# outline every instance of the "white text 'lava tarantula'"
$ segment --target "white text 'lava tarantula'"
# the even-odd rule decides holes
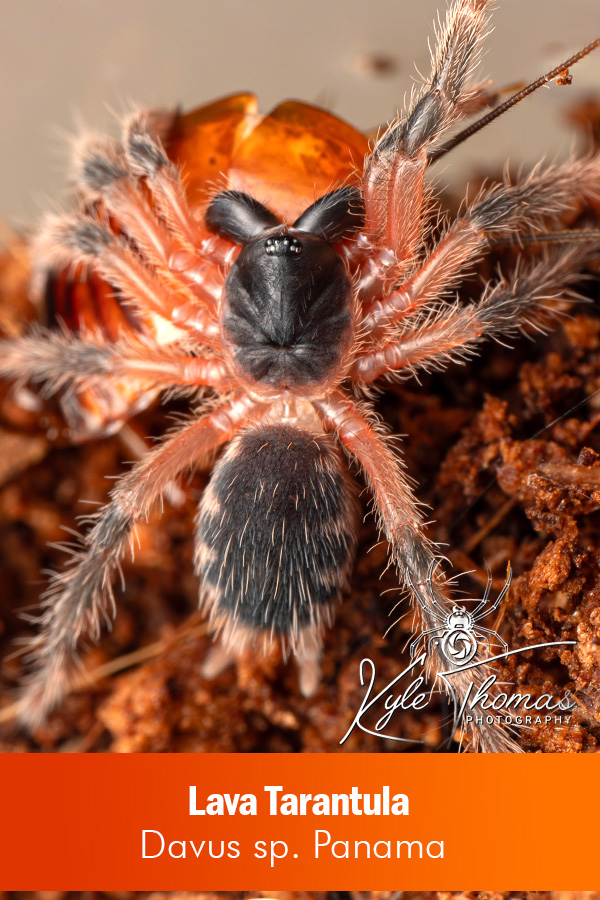
[[[114,609],[111,581],[141,522],[174,479],[191,468],[208,464],[219,447],[227,445],[217,461],[197,514],[195,559],[203,606],[220,641],[205,666],[206,675],[217,673],[246,646],[256,641],[282,641],[299,663],[301,689],[307,696],[317,688],[322,631],[348,578],[355,548],[357,504],[343,454],[357,461],[371,490],[380,527],[390,546],[391,561],[416,602],[424,632],[432,633],[451,606],[445,596],[436,550],[423,535],[424,520],[399,456],[379,428],[367,400],[370,386],[383,376],[407,376],[471,356],[483,340],[516,334],[524,324],[545,325],[552,317],[591,254],[590,244],[560,246],[487,285],[479,302],[468,304],[444,301],[492,239],[549,232],[562,213],[600,199],[600,160],[591,157],[535,170],[523,181],[486,187],[433,242],[431,192],[424,187],[426,171],[448,129],[485,104],[486,90],[469,83],[488,24],[489,0],[454,0],[436,37],[430,79],[414,90],[406,109],[375,141],[366,156],[363,171],[337,181],[342,186],[321,195],[298,216],[280,210],[271,191],[229,174],[223,189],[202,205],[191,197],[185,169],[173,161],[165,137],[167,116],[137,112],[125,124],[122,141],[87,139],[78,146],[76,166],[84,201],[75,213],[49,218],[31,252],[44,281],[67,268],[104,280],[135,324],[110,340],[98,329],[41,329],[0,346],[0,375],[43,384],[47,393],[62,392],[72,404],[83,391],[120,395],[124,407],[112,420],[118,423],[160,392],[185,391],[195,399],[191,417],[122,477],[64,570],[53,576],[39,617],[40,633],[30,647],[31,672],[20,703],[20,718],[32,727],[60,700],[77,659],[78,644],[85,635],[98,636],[101,621]],[[501,729],[483,724],[477,737],[484,750],[513,750],[517,747]],[[430,643],[432,672],[447,668],[438,641]],[[459,699],[469,685],[458,673],[452,683]]]

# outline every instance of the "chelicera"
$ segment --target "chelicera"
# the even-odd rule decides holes
[[[0,370],[4,376],[43,384],[46,393],[62,393],[65,410],[82,437],[112,430],[158,395],[178,392],[191,396],[190,417],[120,479],[65,568],[53,576],[39,615],[40,633],[30,647],[31,672],[19,704],[22,721],[33,727],[59,702],[77,662],[80,639],[99,634],[101,621],[115,610],[111,582],[140,522],[183,472],[207,464],[222,449],[197,513],[195,557],[202,603],[218,642],[203,671],[210,677],[229,664],[244,647],[280,642],[298,661],[302,692],[311,695],[318,683],[322,634],[352,569],[358,505],[344,455],[357,462],[372,493],[379,525],[390,546],[390,559],[415,600],[425,634],[437,630],[449,614],[454,632],[460,625],[447,604],[438,553],[424,535],[424,518],[401,460],[372,411],[368,393],[381,377],[406,377],[470,356],[486,338],[503,339],[530,323],[538,327],[550,322],[593,250],[588,244],[557,246],[487,285],[479,302],[465,305],[450,299],[464,274],[493,239],[527,237],[556,228],[560,215],[600,196],[600,162],[592,157],[534,170],[525,180],[486,187],[432,238],[432,196],[424,178],[449,129],[488,102],[488,89],[469,83],[488,24],[489,0],[455,0],[434,45],[431,76],[414,92],[404,112],[367,148],[362,170],[357,172],[349,126],[335,121],[346,158],[345,168],[333,165],[333,190],[320,187],[329,170],[317,154],[302,173],[315,202],[295,188],[296,171],[276,142],[265,155],[281,176],[270,183],[256,159],[227,169],[226,182],[203,204],[190,194],[196,155],[203,158],[210,131],[200,114],[180,166],[172,159],[182,119],[138,112],[125,121],[121,140],[83,139],[76,150],[75,170],[82,203],[74,213],[49,217],[31,248],[40,284],[74,305],[82,266],[92,295],[102,294],[103,311],[113,310],[118,320],[89,325],[83,310],[71,330],[38,328],[23,338],[2,344]],[[296,103],[286,106],[287,126],[302,130],[326,115]],[[484,724],[477,736],[486,750],[515,749],[509,736]],[[211,161],[239,139],[222,130]],[[442,672],[447,663],[437,642],[432,642],[432,668]],[[452,683],[459,698],[469,685],[457,676]],[[266,119],[265,144],[275,117]]]

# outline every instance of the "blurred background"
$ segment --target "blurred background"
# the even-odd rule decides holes
[[[443,0],[305,0],[289,4],[278,0],[157,0],[52,0],[22,0],[17,4],[2,0],[0,119],[2,126],[0,148],[0,219],[20,229],[51,204],[63,203],[67,158],[64,135],[84,124],[95,130],[116,132],[115,116],[131,104],[191,108],[240,89],[258,92],[264,113],[282,99],[296,98],[322,105],[364,130],[389,120],[399,106],[417,68],[425,74],[429,71],[427,43],[438,8],[444,10]],[[536,78],[600,34],[600,0],[499,0],[479,77],[491,77],[498,86]],[[600,90],[600,49],[591,56],[574,67],[572,87],[548,86],[454,153],[444,166],[447,176],[465,182],[466,174],[508,159],[516,164],[567,153],[573,141],[564,110]]]

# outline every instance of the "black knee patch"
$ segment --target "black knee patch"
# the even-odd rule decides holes
[[[217,465],[201,502],[197,519],[196,567],[200,576],[203,603],[210,612],[213,628],[234,640],[236,630],[289,637],[293,646],[301,630],[319,625],[326,618],[347,579],[355,548],[355,498],[340,452],[332,438],[322,433],[318,436],[294,426],[273,425],[247,428],[233,441]]]

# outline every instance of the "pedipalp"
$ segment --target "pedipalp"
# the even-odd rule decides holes
[[[123,295],[124,301],[132,305],[142,316],[150,314],[189,332],[211,347],[218,342],[218,328],[214,312],[198,304],[188,288],[180,283],[176,290],[167,286],[122,237],[115,235],[108,224],[84,213],[48,217],[36,240],[35,251],[46,267],[83,263],[93,263],[98,272]]]
[[[219,297],[223,278],[207,263],[210,259],[189,206],[177,167],[168,162],[160,141],[150,136],[150,117],[136,114],[125,127],[124,142],[93,137],[84,137],[75,146],[75,178],[81,192],[92,204],[99,203],[153,267],[166,286],[181,292],[187,290],[193,302],[213,312]]]

